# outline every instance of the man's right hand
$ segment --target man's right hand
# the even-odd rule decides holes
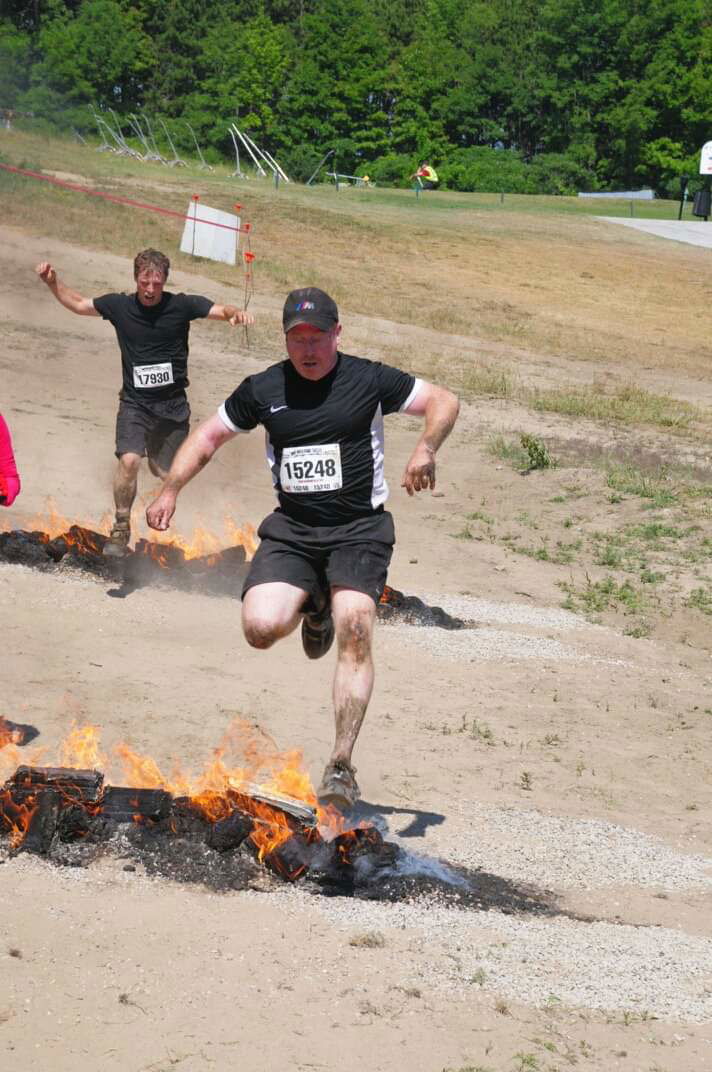
[[[146,511],[146,516],[147,524],[152,528],[159,531],[164,531],[168,529],[175,510],[177,494],[165,488],[149,506]]]
[[[57,280],[56,272],[52,265],[48,262],[45,261],[40,263],[36,266],[35,270],[41,280],[50,286],[54,285]]]

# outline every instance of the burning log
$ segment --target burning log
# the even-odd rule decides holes
[[[172,795],[163,789],[137,789],[108,786],[100,800],[100,812],[103,817],[119,823],[147,821],[156,823],[165,818],[171,813]]]
[[[182,570],[185,566],[186,562],[185,552],[175,544],[157,544],[142,538],[136,542],[133,555],[146,557],[162,569]]]
[[[45,787],[39,793],[36,789],[36,806],[31,816],[25,836],[20,846],[21,851],[45,854],[49,851],[53,839],[57,830],[58,819],[62,805],[62,797],[60,792],[50,787]]]
[[[108,537],[79,525],[72,525],[66,533],[47,542],[46,550],[50,557],[56,562],[60,561],[70,550],[75,549],[84,555],[102,555]]]
[[[371,826],[363,826],[344,832],[329,842],[323,842],[313,854],[310,866],[310,876],[323,884],[334,884],[348,887],[353,885],[359,876],[366,876],[375,871],[393,867],[397,861],[401,851],[397,845],[385,841],[378,830]]]
[[[90,812],[80,804],[72,804],[61,809],[57,824],[57,833],[59,840],[65,843],[71,843],[85,838],[94,827],[94,820]]]
[[[206,844],[218,852],[222,853],[239,848],[254,828],[253,818],[238,810],[234,810],[230,815],[214,823],[209,829],[206,840]]]
[[[272,872],[291,883],[310,874],[317,882],[353,891],[364,876],[393,864],[400,850],[384,841],[378,830],[365,826],[344,832],[325,843],[317,825],[317,810],[304,802],[246,783],[175,799],[164,789],[105,786],[101,771],[21,765],[0,792],[0,828],[8,830],[12,846],[30,852],[67,859],[58,846],[84,841],[92,844],[111,836],[118,823],[131,825],[133,843],[155,853],[157,845],[178,844],[201,844],[223,857],[243,846]]]
[[[65,799],[78,802],[96,802],[101,794],[104,776],[100,771],[55,767],[31,767],[22,764],[5,786],[15,798],[36,791],[38,787],[55,789],[59,791]]]
[[[231,788],[227,791],[229,796],[239,807],[241,799],[244,807],[245,801],[256,801],[274,808],[296,820],[299,826],[306,828],[315,828],[317,824],[317,814],[315,809],[302,801],[279,794],[268,792],[255,785],[245,782],[240,785],[239,789]]]
[[[263,861],[266,866],[277,875],[290,881],[295,881],[305,875],[309,869],[314,851],[313,840],[301,833],[295,833],[285,841],[284,841],[273,850],[265,855]]]

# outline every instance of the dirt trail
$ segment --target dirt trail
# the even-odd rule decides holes
[[[398,539],[390,580],[397,588],[444,602],[464,600],[479,626],[466,635],[381,625],[377,635],[377,685],[356,758],[364,800],[408,850],[553,891],[560,908],[599,922],[454,913],[445,906],[373,906],[318,898],[268,882],[261,893],[218,895],[123,870],[123,861],[108,857],[86,871],[60,871],[27,857],[2,861],[0,1048],[8,1067],[131,1070],[231,1068],[377,1070],[411,1068],[564,1069],[686,1072],[712,1067],[712,867],[710,731],[712,724],[712,669],[691,620],[668,639],[636,639],[561,611],[560,571],[490,540],[453,539],[465,516],[490,503],[535,516],[569,478],[563,471],[520,477],[495,463],[485,448],[490,431],[521,427],[607,449],[616,441],[663,449],[662,438],[531,416],[510,403],[465,404],[458,429],[441,453],[438,494],[409,501],[398,485],[417,427],[410,419],[388,419],[387,470]],[[0,565],[5,652],[1,715],[37,726],[50,758],[74,720],[97,723],[107,748],[123,738],[164,765],[207,759],[233,716],[255,722],[284,748],[301,747],[313,779],[318,778],[332,738],[329,693],[333,656],[308,666],[295,636],[267,654],[248,649],[239,630],[239,608],[232,600],[146,589],[112,600],[101,583]],[[0,251],[0,406],[13,431],[23,494],[0,521],[21,528],[53,498],[67,517],[98,520],[108,507],[119,358],[110,326],[64,312],[31,274],[35,261],[49,257],[77,290],[93,294],[131,286],[125,260],[6,232]],[[279,356],[279,296],[257,296],[250,350],[221,324],[196,324],[191,331],[192,404],[196,420],[210,414],[243,376]],[[220,532],[224,514],[255,525],[273,504],[260,434],[227,447],[181,498],[177,530],[189,536],[197,520]],[[345,316],[346,348],[370,353],[403,327]],[[172,285],[221,300],[228,291],[178,272]],[[675,393],[686,398],[696,385],[678,382]],[[472,338],[447,343],[476,351]]]

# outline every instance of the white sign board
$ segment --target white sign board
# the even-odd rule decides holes
[[[186,220],[180,250],[191,255],[235,265],[239,239],[240,216],[209,207],[198,201],[191,200],[186,213]]]
[[[712,141],[708,141],[703,147],[701,151],[699,173],[702,175],[712,175]]]

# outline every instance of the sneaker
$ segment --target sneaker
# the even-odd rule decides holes
[[[127,554],[130,537],[130,523],[128,519],[121,519],[117,516],[109,537],[104,546],[102,554],[107,557],[123,557]]]
[[[329,603],[318,613],[308,613],[303,615],[301,631],[303,648],[308,658],[317,659],[326,654],[332,645],[334,637],[334,626]]]
[[[327,763],[317,794],[318,801],[322,806],[330,805],[345,813],[352,808],[360,798],[360,791],[355,776],[356,770],[347,763],[340,761]]]

